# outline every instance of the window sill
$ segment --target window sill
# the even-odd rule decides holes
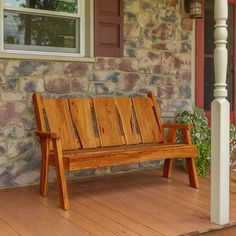
[[[68,54],[70,53],[64,54],[57,54],[59,55],[49,53],[39,54],[35,54],[39,52],[31,53],[27,53],[6,51],[0,51],[0,58],[3,59],[11,59],[30,60],[38,60],[51,61],[76,62],[94,62],[96,58],[92,57],[79,57],[78,55],[74,54]]]

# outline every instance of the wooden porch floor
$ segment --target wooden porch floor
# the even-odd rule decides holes
[[[88,235],[103,236],[125,235],[130,236],[152,236],[164,235],[168,236],[185,234],[190,235],[196,235],[200,232],[204,232],[220,227],[209,222],[210,182],[209,178],[200,178],[200,190],[189,188],[187,174],[183,172],[174,170],[172,179],[165,179],[161,177],[161,170],[154,169],[119,175],[99,177],[70,182],[69,187],[70,211],[64,211],[59,208],[59,199],[57,185],[54,184],[49,187],[49,194],[47,198],[40,197],[38,193],[38,186],[10,189],[0,191],[0,236],[14,236],[18,235],[27,236],[84,236]],[[236,194],[231,194],[231,225],[236,221]],[[236,229],[233,235],[236,235]]]

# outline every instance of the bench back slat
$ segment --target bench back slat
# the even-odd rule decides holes
[[[121,121],[124,133],[125,139],[126,144],[136,144],[141,143],[141,138],[139,134],[137,133],[137,129],[134,117],[132,101],[130,98],[116,98],[115,100],[118,111]]]
[[[102,147],[122,145],[124,143],[123,140],[121,133],[121,129],[117,114],[117,110],[114,98],[95,98],[93,100],[97,121],[98,131],[99,129],[100,142]]]
[[[69,99],[69,103],[71,112],[72,119],[76,128],[78,135],[82,148],[95,148],[99,146],[100,146],[98,142],[99,140],[100,139],[95,137],[94,128],[94,120],[92,116],[92,100],[90,99],[80,99],[76,98],[78,99]]]
[[[58,132],[61,138],[62,142],[62,149],[66,150],[67,149],[75,149],[79,148],[78,140],[77,140],[75,135],[74,130],[73,124],[71,119],[69,107],[67,99],[44,99],[43,101],[45,110],[46,112],[48,122],[50,129],[51,132]]]
[[[158,124],[154,109],[153,108],[153,104],[151,99],[147,97],[134,97],[132,99],[136,115],[143,143],[159,142],[163,142],[163,140]]]
[[[162,121],[160,111],[160,107],[159,107],[156,99],[153,93],[151,91],[149,94],[148,92],[148,97],[152,100],[154,112],[157,120],[158,128],[159,126],[159,132],[163,143],[164,142],[165,144],[166,140],[163,127],[162,126]]]

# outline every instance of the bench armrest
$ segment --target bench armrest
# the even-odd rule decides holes
[[[192,124],[163,124],[163,128],[174,129],[183,129],[181,130],[185,129],[189,129],[194,128],[194,125]]]
[[[60,139],[60,135],[59,134],[54,132],[50,132],[36,131],[36,135],[41,138],[50,139]]]
[[[192,142],[191,143],[190,129],[195,127],[194,126],[193,124],[163,124],[163,129],[168,129],[168,137],[167,139],[169,143],[176,143],[176,140],[177,130],[180,129],[182,134],[183,143],[187,144],[191,144]]]

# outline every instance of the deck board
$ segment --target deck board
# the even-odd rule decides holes
[[[1,219],[0,220],[0,235],[9,236],[19,236],[19,234],[12,228]]]
[[[161,169],[153,169],[130,173],[77,180],[69,183],[70,211],[64,211],[60,208],[59,201],[59,197],[57,184],[51,184],[49,188],[49,193],[48,197],[44,198],[39,195],[38,186],[0,190],[0,235],[12,236],[21,235],[27,236],[48,235],[60,235],[58,236],[76,235],[115,236],[113,235],[132,236],[158,236],[195,235],[199,232],[206,232],[212,229],[218,229],[220,226],[210,223],[210,178],[200,178],[200,189],[189,188],[188,177],[184,171],[175,170],[171,179],[161,178]],[[231,194],[230,218],[232,226],[236,221],[236,194]],[[235,233],[231,235],[236,235],[236,226]],[[234,230],[233,226],[230,230]]]

